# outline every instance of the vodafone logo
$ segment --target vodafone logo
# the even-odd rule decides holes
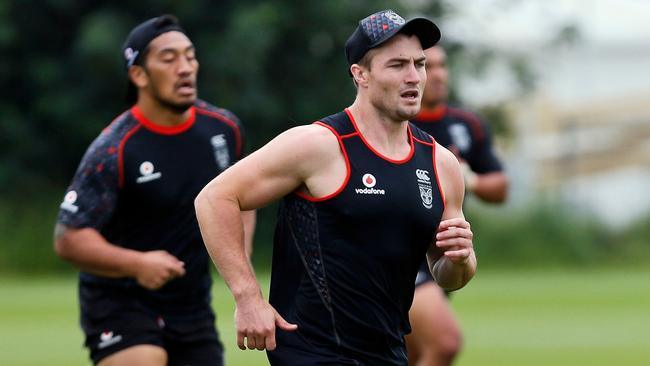
[[[79,209],[79,207],[75,204],[77,200],[78,196],[77,192],[75,190],[71,190],[66,193],[66,194],[63,201],[60,205],[60,209],[61,208],[68,211],[72,213],[76,213]]]
[[[65,195],[64,200],[66,202],[70,204],[74,204],[76,201],[78,196],[76,192],[77,191],[71,190]]]
[[[376,186],[377,182],[376,178],[370,173],[367,173],[362,176],[362,182],[365,188],[356,188],[355,191],[358,194],[384,195],[385,195],[385,189],[379,189],[373,188]]]
[[[153,173],[154,171],[154,167],[152,163],[148,161],[146,161],[141,164],[139,169],[141,174],[144,175],[149,175]]]
[[[376,178],[371,174],[368,173],[364,174],[362,178],[362,182],[366,187],[371,188],[375,186],[376,184]]]
[[[106,331],[101,333],[100,337],[100,341],[98,345],[98,349],[103,349],[114,344],[119,342],[123,339],[121,335],[116,335],[111,331]]]
[[[141,176],[136,179],[136,183],[143,183],[158,179],[161,177],[161,172],[154,172],[155,169],[153,164],[149,161],[143,161],[139,167],[139,171]]]

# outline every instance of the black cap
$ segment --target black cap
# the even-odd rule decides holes
[[[138,63],[140,57],[146,48],[153,39],[164,33],[172,31],[177,31],[185,34],[185,32],[178,22],[177,18],[171,15],[163,15],[148,20],[135,27],[129,34],[122,47],[122,54],[124,59],[125,67],[127,70],[133,65]]]
[[[347,60],[350,65],[358,63],[369,50],[379,46],[387,41],[397,34],[402,33],[410,35],[416,35],[419,39],[423,49],[430,48],[438,42],[441,36],[439,28],[431,21],[425,18],[416,18],[412,19],[407,22],[399,15],[391,10],[384,10],[368,16],[360,21],[358,26],[354,32],[347,40],[345,46],[345,52]]]
[[[177,18],[172,15],[161,15],[161,16],[150,19],[136,26],[128,35],[122,47],[122,54],[126,71],[133,65],[137,65],[142,61],[141,58],[145,50],[151,41],[160,35],[172,31],[177,31],[185,34],[184,30],[179,24]],[[136,88],[129,79],[129,83],[126,98],[128,103],[136,102],[137,96]]]

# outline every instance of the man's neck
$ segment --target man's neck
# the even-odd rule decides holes
[[[359,131],[369,144],[383,155],[396,160],[399,160],[407,156],[410,151],[410,143],[408,137],[408,121],[395,121],[379,111],[368,103],[360,103],[357,99],[348,109],[352,115]]]
[[[141,112],[147,119],[156,124],[163,126],[176,126],[181,124],[191,117],[191,110],[189,108],[182,112],[177,111],[163,105],[149,98],[138,98],[137,106]]]

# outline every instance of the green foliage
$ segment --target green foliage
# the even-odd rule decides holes
[[[573,212],[571,208],[556,202],[546,202],[513,209],[470,204],[466,211],[475,235],[475,243],[477,255],[482,266],[542,267],[547,266],[590,266],[623,263],[641,265],[650,261],[649,218],[620,231],[609,228],[596,219],[582,212]]]
[[[481,267],[584,267],[610,265],[644,266],[650,263],[650,216],[621,230],[609,229],[594,218],[571,210],[560,203],[537,203],[526,207],[512,208],[483,205],[470,199],[465,212],[475,234],[475,246]],[[55,255],[52,248],[52,234],[57,211],[64,189],[49,188],[45,191],[26,193],[10,197],[3,197],[0,201],[0,230],[2,237],[0,244],[0,272],[27,273],[60,272],[73,272],[74,267],[64,262]],[[258,210],[258,220],[253,261],[257,269],[268,270],[270,266],[273,233],[277,204]]]
[[[141,21],[163,13],[175,13],[197,47],[200,64],[199,85],[201,98],[236,112],[246,126],[251,147],[256,148],[281,131],[297,124],[304,124],[340,110],[351,102],[354,92],[343,54],[343,44],[362,16],[383,8],[393,8],[407,16],[416,11],[437,17],[444,9],[440,2],[408,8],[399,1],[343,0],[319,2],[298,2],[290,0],[228,1],[126,1],[22,0],[1,3],[0,12],[0,82],[3,86],[0,107],[0,153],[3,163],[0,167],[0,190],[12,189],[27,179],[37,186],[45,181],[63,185],[70,179],[85,149],[102,128],[129,106],[124,101],[127,82],[120,51],[122,43],[130,29]]]
[[[406,16],[420,15],[440,19],[453,12],[453,1],[411,2],[380,0],[343,0],[300,2],[291,0],[191,1],[152,0],[130,1],[21,0],[0,3],[0,80],[2,87],[0,100],[0,269],[23,272],[71,269],[53,255],[51,233],[59,201],[85,149],[106,124],[127,107],[123,99],[127,83],[120,52],[122,42],[131,28],[143,20],[164,13],[176,14],[197,47],[200,64],[199,85],[201,98],[234,111],[244,121],[250,148],[257,148],[279,132],[297,124],[304,124],[340,110],[351,102],[355,92],[347,72],[342,46],[360,18],[380,9],[391,8]],[[529,260],[562,262],[574,257],[581,262],[595,261],[598,256],[610,258],[601,253],[617,245],[615,254],[629,251],[635,253],[645,247],[643,227],[616,237],[591,221],[577,220],[547,207],[530,213],[521,212],[503,220],[498,216],[477,216],[475,224],[480,230],[478,249],[485,263],[525,262]],[[489,48],[467,49],[460,41],[447,45],[451,64],[457,72],[485,72],[487,63],[497,55]],[[255,261],[268,263],[275,206],[260,212]],[[503,123],[494,126],[495,130],[507,134],[507,124],[498,106],[487,110],[489,118]],[[518,60],[518,75],[526,76],[525,62]],[[563,220],[569,220],[577,229],[570,229]],[[513,235],[502,228],[514,230],[519,235]]]
[[[514,124],[507,112],[504,104],[499,103],[498,104],[486,105],[479,109],[479,114],[487,123],[488,121],[491,130],[494,135],[509,142],[514,138],[515,131],[513,126]]]
[[[616,253],[612,262],[622,265],[637,266],[641,266],[648,263],[645,259],[650,258],[650,216],[646,216],[641,218],[624,230],[616,233],[616,237],[612,240],[611,247],[612,252]]]
[[[0,243],[0,270],[5,272],[24,273],[43,273],[48,272],[70,271],[71,267],[55,256],[53,249],[53,232],[56,215],[63,192],[55,194],[42,192],[27,196],[1,197],[0,202],[0,231],[2,235]]]

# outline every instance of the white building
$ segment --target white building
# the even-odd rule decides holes
[[[525,202],[541,192],[558,196],[576,208],[591,211],[613,226],[621,226],[650,212],[650,24],[650,2],[630,0],[556,1],[549,2],[488,0],[478,1],[458,1],[458,13],[444,25],[451,38],[457,38],[477,47],[485,46],[499,50],[499,54],[522,56],[528,60],[537,78],[535,89],[523,94],[503,58],[497,59],[482,79],[462,77],[459,82],[462,98],[474,106],[496,103],[508,103],[516,126],[517,137],[504,153],[513,184],[513,202]],[[576,43],[570,45],[551,42],[555,32],[565,24],[575,24],[581,35]]]

